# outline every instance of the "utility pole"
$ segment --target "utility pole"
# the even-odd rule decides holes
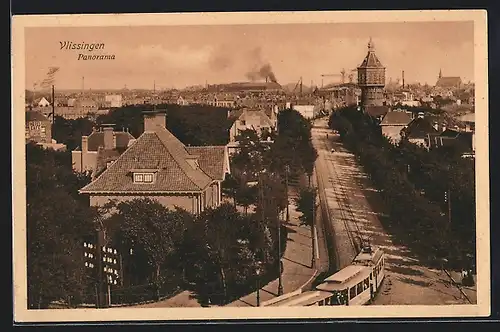
[[[289,217],[289,207],[288,186],[288,175],[289,169],[288,165],[286,166],[285,167],[285,174],[286,192],[286,199],[287,203],[286,208],[286,220],[287,224],[290,220]]]
[[[316,265],[316,229],[315,224],[316,220],[315,220],[316,200],[316,190],[314,187],[312,190],[312,229],[311,227],[312,235],[312,255],[311,268],[314,269]]]
[[[278,261],[279,273],[278,296],[282,295],[283,294],[282,275],[282,269],[281,250],[281,220],[278,213],[277,213],[278,238]],[[288,199],[287,202],[288,204]]]
[[[54,125],[55,119],[55,98],[54,85],[52,85],[52,90],[51,94],[52,102],[52,122]]]
[[[452,218],[451,214],[452,210],[451,209],[451,191],[449,188],[447,192],[448,209],[448,220],[449,228],[451,225]]]

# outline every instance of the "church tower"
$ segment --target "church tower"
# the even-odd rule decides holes
[[[381,63],[375,54],[375,48],[371,37],[368,46],[368,53],[362,63],[357,69],[358,73],[358,85],[362,91],[361,96],[361,107],[379,106],[383,106],[385,101],[384,93],[385,81],[385,68]]]

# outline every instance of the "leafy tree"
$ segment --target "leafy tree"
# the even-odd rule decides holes
[[[81,145],[81,137],[87,135],[91,133],[94,127],[94,123],[87,118],[70,119],[66,119],[60,116],[56,116],[52,129],[53,137],[57,142],[65,144],[67,146],[67,150],[71,151],[75,149]]]
[[[236,229],[235,225],[237,225],[240,217],[232,205],[222,204],[219,208],[205,210],[198,218],[197,222],[203,229],[204,238],[202,245],[208,265],[204,265],[205,274],[202,279],[207,278],[211,279],[198,280],[204,284],[210,282],[215,285],[220,284],[218,295],[223,294],[223,298],[226,299],[228,292],[228,280],[227,274],[232,262],[231,256],[233,248],[237,245]]]
[[[265,168],[264,159],[264,154],[268,149],[268,145],[262,142],[256,131],[252,129],[247,129],[242,131],[237,137],[237,140],[239,144],[239,149],[235,154],[231,156],[231,164],[235,174],[241,176],[243,174],[254,177]]]
[[[346,108],[332,114],[329,120],[330,127],[338,130],[344,145],[355,153],[375,184],[381,191],[382,197],[391,214],[390,223],[392,230],[398,233],[398,238],[411,247],[419,254],[428,258],[435,257],[445,257],[456,266],[466,256],[474,256],[475,249],[474,238],[475,223],[474,210],[475,202],[474,173],[473,162],[460,158],[458,154],[446,153],[439,149],[429,151],[403,140],[395,146],[381,134],[380,129],[367,115],[357,111],[353,108]],[[452,200],[452,216],[448,216],[448,202],[444,201],[445,192],[450,192]]]
[[[223,182],[222,183],[222,191],[224,195],[230,197],[233,201],[234,206],[236,209],[236,200],[237,190],[240,184],[238,180],[231,174],[226,174],[226,175]]]
[[[117,219],[120,225],[118,238],[125,247],[133,248],[135,259],[142,259],[148,262],[150,268],[151,278],[158,290],[163,286],[162,273],[162,267],[172,267],[168,264],[176,251],[176,245],[183,242],[184,234],[184,227],[183,223],[186,217],[185,211],[179,209],[172,211],[166,208],[156,201],[148,198],[144,198],[118,203],[117,208],[118,212],[111,217]]]
[[[198,146],[207,145],[225,145],[229,140],[229,134],[228,130],[231,125],[228,121],[228,109],[204,105],[195,105],[183,106],[172,104],[156,105],[156,110],[167,110],[167,119],[166,127],[181,141],[186,145]],[[139,137],[143,131],[143,111],[153,110],[153,105],[135,105],[115,109],[104,115],[97,118],[97,123],[114,123],[118,127],[122,127],[129,128],[131,134],[135,137]]]
[[[47,308],[52,301],[60,300],[74,304],[81,302],[90,284],[89,276],[83,265],[83,242],[87,239],[92,238],[95,233],[95,211],[77,199],[74,184],[79,182],[78,175],[72,173],[70,168],[58,164],[58,152],[43,149],[33,144],[27,144],[26,149],[27,162],[26,166],[27,210],[27,255],[28,289],[28,308]]]
[[[296,210],[302,214],[299,218],[302,225],[313,226],[314,222],[314,216],[316,211],[316,205],[317,189],[315,188],[308,187],[300,190],[298,197],[295,200],[296,206]]]
[[[255,203],[257,199],[257,187],[255,186],[251,186],[247,184],[241,184],[238,188],[236,192],[236,200],[239,204],[239,205],[243,206],[245,210],[245,214],[248,214],[248,210],[249,206]]]

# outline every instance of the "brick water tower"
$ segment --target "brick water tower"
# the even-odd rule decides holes
[[[361,96],[361,105],[363,108],[373,106],[383,106],[385,103],[384,91],[385,83],[385,68],[376,56],[375,51],[374,44],[371,37],[368,43],[368,52],[361,65],[357,68],[358,76],[358,85],[362,91]]]

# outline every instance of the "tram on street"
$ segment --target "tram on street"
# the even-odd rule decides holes
[[[373,249],[369,246],[362,248],[360,253],[356,256],[351,264],[340,270],[327,278],[313,290],[300,293],[290,297],[282,296],[283,300],[276,301],[269,306],[306,306],[365,305],[371,303],[380,287],[385,275],[385,254],[381,248],[377,248]]]

